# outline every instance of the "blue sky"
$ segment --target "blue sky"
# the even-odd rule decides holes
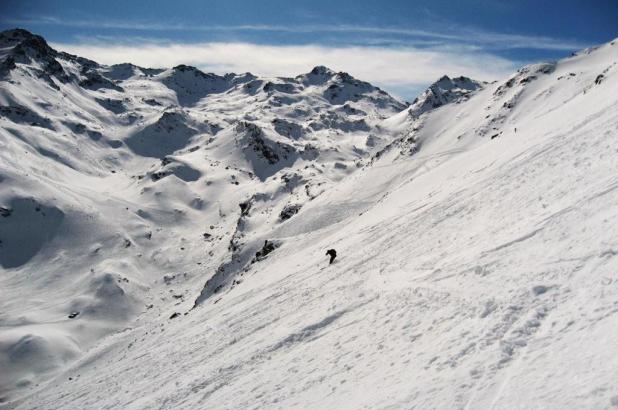
[[[344,1],[328,0],[294,1],[265,0],[259,1],[158,1],[118,0],[96,1],[70,0],[62,1],[0,0],[0,29],[21,27],[42,35],[55,47],[91,58],[103,63],[131,62],[151,66],[171,66],[181,63],[193,64],[207,71],[249,71],[264,75],[294,75],[310,70],[313,65],[324,64],[377,84],[403,98],[411,99],[423,88],[443,74],[472,76],[484,80],[500,78],[525,63],[563,57],[580,48],[609,41],[618,36],[618,0],[506,1],[498,0],[432,1]]]

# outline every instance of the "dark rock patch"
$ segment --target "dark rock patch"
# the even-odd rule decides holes
[[[279,217],[280,221],[284,221],[289,219],[299,212],[303,205],[299,204],[287,204],[282,210],[279,215]]]
[[[268,240],[265,240],[263,247],[257,252],[256,252],[255,256],[251,262],[252,263],[258,262],[263,260],[279,246],[279,245],[273,242],[269,242]]]

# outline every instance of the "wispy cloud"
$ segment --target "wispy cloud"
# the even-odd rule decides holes
[[[444,74],[455,76],[464,75],[483,80],[491,80],[504,77],[512,71],[517,64],[507,59],[480,52],[452,49],[427,49],[359,46],[333,47],[317,45],[262,45],[247,43],[156,44],[120,45],[93,44],[52,44],[55,48],[86,57],[105,64],[128,62],[147,67],[173,66],[179,64],[194,65],[206,71],[223,72],[248,72],[268,76],[288,76],[306,72],[316,65],[325,65],[335,70],[348,72],[358,78],[369,81],[397,94],[410,98],[418,91]]]
[[[6,24],[21,25],[48,25],[84,28],[114,29],[157,32],[200,32],[204,33],[245,32],[272,32],[304,34],[328,33],[351,34],[369,34],[379,36],[387,35],[399,38],[398,42],[406,42],[410,44],[420,44],[419,39],[427,41],[474,45],[485,49],[531,49],[554,50],[573,50],[585,48],[588,44],[573,40],[560,39],[544,36],[497,33],[466,26],[446,27],[441,31],[402,27],[392,27],[349,25],[279,25],[257,24],[235,25],[193,25],[182,23],[151,21],[92,20],[82,19],[63,19],[52,16],[40,16],[32,18],[9,18],[0,20]]]
[[[336,70],[349,72],[359,78],[377,84],[389,91],[410,98],[441,75],[463,75],[482,80],[493,80],[506,76],[522,63],[503,56],[515,55],[508,50],[521,49],[536,49],[558,51],[571,51],[589,46],[579,42],[548,37],[490,32],[467,26],[436,24],[429,30],[417,27],[388,27],[353,25],[325,25],[321,24],[283,25],[250,24],[242,25],[194,25],[156,21],[127,21],[75,19],[60,19],[53,16],[35,16],[24,19],[0,20],[6,23],[25,26],[48,25],[81,28],[98,28],[98,35],[89,37],[76,37],[61,44],[54,44],[57,48],[107,64],[126,62],[148,67],[172,66],[183,63],[196,66],[206,71],[223,72],[250,72],[267,76],[287,76],[308,71],[314,65],[326,65]],[[277,43],[283,41],[295,41],[295,45]],[[208,41],[198,42],[206,37]]]

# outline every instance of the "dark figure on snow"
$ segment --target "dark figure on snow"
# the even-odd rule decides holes
[[[330,260],[329,264],[332,264],[335,259],[337,255],[336,251],[333,249],[329,249],[325,254],[330,256]]]

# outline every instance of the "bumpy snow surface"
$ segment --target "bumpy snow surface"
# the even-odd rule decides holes
[[[618,41],[586,50],[558,62],[526,66],[509,78],[489,84],[463,78],[441,78],[409,107],[369,84],[321,66],[295,78],[259,78],[250,74],[214,75],[184,65],[169,69],[146,69],[127,64],[108,66],[52,50],[42,38],[14,29],[0,35],[0,407],[10,409],[239,409],[251,408],[598,409],[618,406]],[[330,266],[325,251],[336,248],[336,262]]]

